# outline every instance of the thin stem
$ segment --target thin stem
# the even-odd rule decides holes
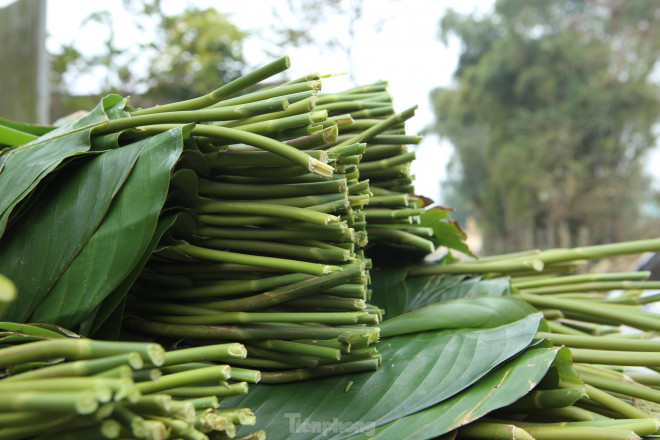
[[[62,357],[72,360],[105,357],[124,353],[137,352],[146,360],[157,366],[161,364],[165,351],[160,345],[152,343],[101,341],[86,339],[60,339],[56,340],[37,341],[0,349],[0,368],[28,362],[53,360]]]
[[[215,104],[224,99],[265,79],[275,75],[289,68],[290,66],[290,61],[288,56],[284,56],[233,81],[223,86],[204,96],[180,102],[158,106],[146,109],[137,110],[132,114],[137,115],[158,113],[171,111],[192,110],[207,107]]]
[[[309,379],[369,371],[375,371],[378,367],[379,363],[378,359],[360,360],[359,361],[318,366],[314,368],[307,368],[278,372],[262,372],[262,378],[261,383],[284,383],[295,382]]]
[[[178,245],[173,247],[191,257],[211,261],[240,264],[277,269],[285,271],[292,271],[314,275],[320,275],[336,273],[340,270],[337,266],[332,266],[295,260],[270,257],[250,255],[205,248],[191,245]]]
[[[176,388],[184,386],[199,384],[216,381],[225,381],[231,377],[231,370],[229,366],[225,365],[220,365],[203,368],[165,375],[156,381],[144,382],[135,385],[142,394],[147,394],[165,391],[171,388]]]

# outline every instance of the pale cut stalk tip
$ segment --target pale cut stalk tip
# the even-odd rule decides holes
[[[329,178],[333,176],[334,169],[333,167],[317,159],[310,157],[308,165],[308,170],[312,173],[320,175],[320,176]]]

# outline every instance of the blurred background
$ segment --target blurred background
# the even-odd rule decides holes
[[[338,74],[323,81],[324,91],[337,91],[383,79],[388,81],[397,111],[418,104],[419,110],[407,124],[408,133],[425,135],[413,164],[416,192],[455,209],[453,217],[467,230],[471,248],[482,255],[532,248],[569,247],[660,236],[660,154],[656,145],[660,112],[660,2],[641,0],[244,0],[121,0],[95,1],[0,0],[0,118],[48,125],[77,111],[92,109],[103,95],[114,93],[132,97],[134,105],[144,107],[200,96],[282,55],[290,55],[293,66],[280,79],[293,79],[309,73]]]

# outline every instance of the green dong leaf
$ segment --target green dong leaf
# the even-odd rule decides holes
[[[257,415],[257,426],[252,429],[265,429],[272,438],[303,439],[341,439],[350,437],[361,431],[371,432],[380,426],[429,408],[450,398],[478,381],[494,368],[526,348],[537,330],[541,316],[535,314],[495,328],[476,330],[469,329],[415,333],[385,339],[377,345],[384,361],[376,372],[314,380],[305,386],[299,383],[280,385],[261,385],[252,388],[247,395],[224,399],[223,404],[232,407],[250,407]]]

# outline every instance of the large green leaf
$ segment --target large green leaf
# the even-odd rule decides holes
[[[479,380],[495,367],[525,349],[533,338],[541,318],[540,314],[533,314],[514,322],[494,328],[477,330],[468,329],[418,333],[385,339],[377,345],[384,361],[376,372],[328,378],[307,383],[296,383],[284,385],[260,385],[253,387],[247,395],[222,400],[225,406],[251,408],[257,416],[257,428],[267,430],[269,437],[293,439],[343,439],[355,434],[357,429],[369,430],[433,406],[453,396]]]
[[[406,284],[408,290],[409,302],[407,307],[407,311],[411,311],[429,305],[443,301],[479,296],[501,296],[510,294],[510,284],[508,278],[483,279],[479,277],[470,278],[466,279],[464,275],[444,276],[429,276],[407,277]]]
[[[350,438],[352,440],[374,439],[383,440],[422,440],[434,438],[480,418],[492,411],[509,405],[532,390],[543,378],[556,356],[559,348],[531,348],[490,372],[476,383],[451,398],[431,407],[389,423],[369,432],[365,432]]]
[[[97,107],[85,116],[69,125],[52,130],[32,142],[13,148],[8,149],[0,153],[0,237],[4,232],[12,210],[26,197],[31,193],[40,181],[58,167],[67,158],[86,152],[90,149],[90,136],[92,129],[108,120],[107,111],[114,108],[123,108],[126,101],[117,95],[109,95],[101,101]]]
[[[103,339],[115,339],[119,335],[123,309],[122,305],[127,293],[141,272],[159,241],[165,232],[175,224],[181,213],[164,215],[158,220],[155,232],[139,260],[133,267],[131,271],[126,277],[103,301],[85,321],[81,325],[81,334],[88,335]],[[116,317],[116,322],[107,322],[112,315]]]
[[[474,257],[474,255],[465,242],[466,237],[465,233],[460,227],[457,222],[449,218],[449,214],[453,209],[439,206],[435,206],[428,209],[420,216],[421,220],[420,226],[433,228],[434,234],[432,240],[437,247],[442,246],[453,249]]]
[[[57,323],[71,329],[94,310],[131,272],[144,253],[151,240],[157,225],[158,217],[166,199],[171,171],[183,149],[182,128],[176,128],[139,142],[144,147],[131,173],[112,204],[102,223],[80,253],[63,274],[48,296],[39,306],[31,317],[33,321]]]
[[[81,251],[101,223],[108,211],[113,199],[124,184],[145,144],[137,143],[101,154],[90,155],[82,159],[76,164],[69,164],[67,172],[58,174],[38,197],[31,209],[26,211],[20,221],[8,229],[8,233],[0,239],[0,269],[16,283],[19,294],[16,300],[9,308],[5,319],[21,322],[25,321],[51,290],[62,274]],[[0,182],[4,179],[0,174]]]
[[[536,312],[536,310],[526,302],[507,296],[501,297],[481,296],[458,299],[435,304],[386,320],[380,324],[380,331],[381,337],[386,337],[423,331],[472,328],[491,328],[511,322],[525,316]]]

